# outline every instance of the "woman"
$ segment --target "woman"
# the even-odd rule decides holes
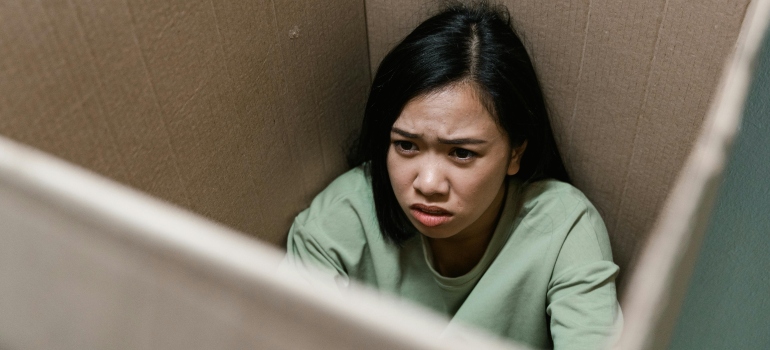
[[[337,279],[354,280],[420,303],[461,323],[471,324],[513,340],[540,348],[599,348],[612,332],[614,322],[619,316],[614,281],[619,268],[613,263],[607,233],[599,214],[583,194],[571,186],[554,141],[540,87],[525,48],[511,29],[506,10],[483,5],[451,7],[421,24],[383,59],[372,84],[359,141],[350,158],[353,169],[336,179],[295,219],[288,238],[288,262],[318,265]]]

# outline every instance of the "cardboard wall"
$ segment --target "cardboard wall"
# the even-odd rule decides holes
[[[734,49],[725,65],[696,142],[665,201],[664,208],[658,216],[635,266],[623,298],[624,327],[620,338],[614,349],[664,349],[668,347],[687,288],[704,236],[710,225],[735,229],[731,220],[720,214],[720,207],[734,203],[726,196],[718,195],[723,191],[733,192],[730,185],[732,162],[741,162],[741,141],[745,136],[740,129],[742,118],[751,125],[757,120],[754,116],[756,87],[752,89],[752,81],[760,82],[765,74],[757,64],[770,22],[770,0],[752,0],[747,9]],[[707,280],[718,288],[735,289],[734,281],[721,281],[709,272]],[[726,327],[713,327],[711,336],[717,339],[733,331]],[[720,342],[727,348],[742,348],[746,343],[742,340]],[[713,320],[691,319],[683,313],[683,322],[710,322]],[[701,253],[701,258],[709,260],[715,257],[707,250]],[[750,176],[741,180],[740,187],[751,186]],[[716,343],[708,343],[707,348],[722,348]],[[716,304],[699,306],[708,309],[716,309]],[[741,315],[742,321],[751,322],[752,318]],[[751,303],[752,299],[742,299],[738,303]],[[736,153],[732,153],[737,134]],[[745,310],[756,311],[756,306]],[[716,206],[716,215],[711,214]]]
[[[527,46],[541,81],[551,113],[553,127],[567,167],[577,187],[584,191],[601,212],[610,233],[616,262],[621,266],[620,287],[624,287],[623,277],[630,273],[633,260],[652,225],[699,131],[726,58],[733,48],[749,1],[706,1],[658,0],[641,2],[600,0],[547,2],[546,1],[501,1],[511,12],[515,28]],[[441,1],[367,0],[367,22],[373,73],[386,52],[415,26],[440,6]]]
[[[768,135],[770,125],[770,29],[765,34],[764,44],[757,61],[752,87],[748,95],[740,133],[736,140],[703,242],[703,246],[694,268],[691,282],[686,294],[678,322],[672,338],[670,349],[770,349],[770,320],[767,316],[770,312],[770,279],[767,274],[770,269],[770,218],[767,214],[770,207],[770,161],[770,139]]]
[[[293,216],[330,180],[345,169],[343,150],[360,121],[369,81],[369,64],[363,1],[332,2],[275,0],[271,1],[134,0],[120,1],[108,0],[36,1],[14,0],[0,3],[0,133],[246,232],[277,244],[282,240]]]
[[[344,291],[312,284],[276,267],[283,258],[282,250],[170,205],[51,156],[0,137],[0,311],[0,349],[205,349],[362,349],[459,350],[464,349],[513,350],[522,348],[463,326],[452,326],[451,335],[440,336],[448,326],[448,320],[431,312],[354,285]]]
[[[293,216],[330,180],[345,169],[343,153],[359,123],[371,74],[386,51],[439,5],[437,1],[371,0],[352,2],[239,1],[220,3],[197,0],[117,1],[74,0],[67,2],[14,0],[0,6],[0,133],[274,243],[281,242]],[[541,78],[552,116],[556,136],[576,185],[597,205],[610,231],[616,259],[625,276],[698,132],[724,60],[733,46],[748,0],[695,2],[660,0],[641,2],[596,1],[584,2],[503,1],[513,13],[515,27],[527,44]]]
[[[342,165],[342,135],[360,119],[325,112],[333,107],[354,109],[350,101],[362,104],[369,75],[365,49],[353,56],[333,50],[360,47],[347,34],[366,44],[366,35],[336,32],[361,23],[361,7],[339,13],[343,5],[279,4],[149,3],[73,2],[64,4],[49,2],[4,2],[0,10],[0,129],[3,133],[229,224],[241,219],[263,237],[278,241],[289,220]],[[326,298],[319,291],[292,284],[274,269],[281,257],[280,251],[243,237],[239,233],[77,169],[50,156],[0,139],[0,273],[0,348],[100,348],[118,345],[134,348],[289,347],[367,345],[373,341],[384,348],[471,348],[455,340],[425,341],[426,330],[440,332],[440,321],[390,304],[379,308],[359,290],[346,298]],[[598,3],[558,5],[512,4],[534,15],[521,18],[533,28],[526,39],[542,69],[561,142],[571,146],[567,161],[579,184],[602,209],[611,229],[619,263],[626,267],[644,236],[641,224],[623,232],[623,225],[654,217],[667,176],[676,177],[678,153],[684,158],[705,114],[695,113],[715,87],[722,64],[715,61],[731,52],[745,5],[710,3],[688,5],[667,1],[655,12],[652,6]],[[663,348],[668,337],[656,331],[667,326],[655,312],[675,316],[679,299],[666,297],[690,275],[686,261],[697,254],[698,231],[704,227],[740,109],[741,81],[747,81],[753,56],[743,53],[726,75],[698,142],[653,231],[652,249],[646,250],[630,299],[660,293],[624,309],[626,317],[625,349]],[[763,176],[761,147],[765,88],[751,94],[746,140],[757,141],[737,146],[752,157],[733,161],[753,175],[729,185],[734,173],[728,171],[725,192]],[[384,22],[382,16],[409,10],[403,3],[371,1],[367,3],[369,27],[399,37],[431,9],[428,5]],[[730,207],[729,212],[757,220],[756,238],[762,238],[762,213]],[[751,257],[760,245],[727,251],[726,259]],[[726,270],[719,287],[734,291],[736,274]],[[762,209],[761,188],[737,200],[754,199],[751,209]],[[745,333],[737,342],[750,347],[766,339]],[[630,66],[641,62],[649,34],[654,34],[643,71]],[[582,22],[584,29],[578,51],[569,37]],[[591,176],[620,171],[612,167],[624,159],[625,177]],[[717,326],[709,339],[733,346]],[[300,42],[309,25],[312,42]],[[633,132],[631,146],[623,147],[627,132]],[[760,290],[765,276],[751,281]],[[339,102],[339,95],[361,98]],[[640,87],[642,101],[632,98]]]

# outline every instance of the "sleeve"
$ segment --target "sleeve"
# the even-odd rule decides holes
[[[550,329],[555,349],[595,349],[605,347],[617,334],[618,327],[622,324],[622,316],[616,297],[615,281],[619,268],[613,263],[608,236],[604,225],[597,211],[588,203],[588,207],[577,210],[574,222],[569,228],[558,255],[547,293],[547,313],[550,318]]]
[[[367,191],[361,191],[361,178],[352,177],[348,174],[340,177],[314,199],[309,208],[300,213],[294,220],[287,237],[287,254],[281,266],[284,270],[288,268],[313,282],[322,281],[333,282],[339,287],[348,287],[351,278],[356,278],[360,272],[361,266],[366,264],[366,254],[369,248],[369,241],[367,237],[367,229],[371,229],[373,221],[373,208]]]
[[[288,233],[287,248],[287,254],[280,266],[281,270],[300,274],[303,278],[323,283],[333,283],[345,285],[349,284],[349,277],[339,256],[335,254],[333,248],[319,242],[317,236],[326,237],[325,233],[313,222],[309,222],[307,226],[299,220],[301,216],[295,220]]]

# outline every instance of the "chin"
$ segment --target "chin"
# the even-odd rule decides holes
[[[413,224],[421,234],[429,238],[437,239],[441,239],[448,238],[454,236],[457,232],[448,227],[426,227],[417,223],[416,225],[413,221]]]

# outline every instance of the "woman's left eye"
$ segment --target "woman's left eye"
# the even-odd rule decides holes
[[[451,152],[453,156],[461,160],[469,160],[473,158],[477,155],[476,153],[465,149],[459,148],[456,149]]]

